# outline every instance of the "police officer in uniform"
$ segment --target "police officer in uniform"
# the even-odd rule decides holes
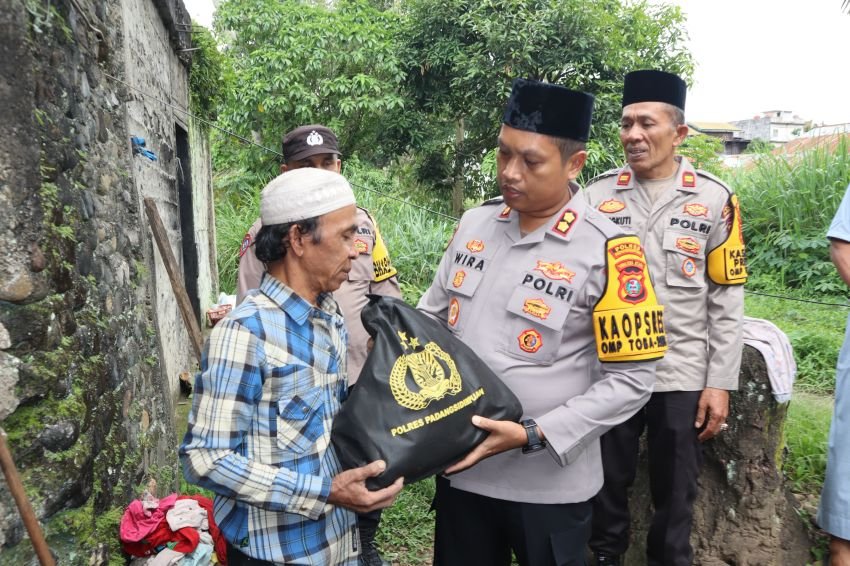
[[[345,282],[332,294],[340,306],[349,335],[347,362],[349,387],[356,383],[366,358],[368,335],[361,322],[360,313],[368,302],[367,293],[401,298],[396,270],[391,263],[388,251],[374,220],[366,209],[357,206],[356,215],[357,229],[353,244],[358,253]],[[323,169],[339,173],[341,169],[340,153],[337,138],[333,131],[323,125],[313,124],[299,127],[287,133],[283,138],[282,151],[286,162],[280,166],[281,172],[308,167]],[[256,258],[254,242],[263,222],[258,218],[250,228],[240,247],[237,292],[237,304],[241,303],[250,291],[259,287],[266,266]],[[380,511],[357,516],[362,548],[360,566],[390,566],[379,556],[374,540],[380,519]]]
[[[498,141],[498,179],[502,197],[465,213],[439,266],[435,279],[417,306],[447,324],[453,333],[473,349],[519,398],[525,411],[521,423],[473,417],[472,424],[491,433],[483,442],[436,481],[435,566],[509,566],[512,550],[521,565],[583,564],[591,519],[591,499],[603,484],[599,438],[607,429],[628,419],[647,401],[653,386],[655,361],[665,350],[664,320],[654,293],[639,239],[624,232],[584,202],[574,181],[584,165],[594,97],[551,84],[516,79],[505,111]]]
[[[654,392],[646,407],[602,437],[605,484],[594,503],[593,534],[590,545],[600,566],[620,565],[629,541],[628,489],[635,478],[640,434],[646,429],[649,449],[650,482],[654,513],[647,540],[647,565],[681,566],[691,564],[694,556],[689,541],[701,456],[701,444],[727,427],[729,391],[737,389],[741,354],[743,287],[746,277],[741,219],[736,195],[718,179],[696,168],[675,152],[689,131],[684,119],[686,85],[679,76],[654,70],[641,70],[625,75],[620,136],[628,162],[624,168],[610,171],[590,182],[585,191],[591,207],[643,242],[658,299],[664,306],[669,348],[663,360],[659,362]]]

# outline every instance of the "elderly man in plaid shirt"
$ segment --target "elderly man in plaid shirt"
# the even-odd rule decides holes
[[[348,182],[336,172],[307,168],[284,173],[269,183],[261,195],[262,228],[255,243],[258,258],[268,265],[259,288],[215,327],[207,343],[196,384],[189,425],[180,453],[186,480],[216,492],[215,519],[228,542],[227,562],[233,566],[279,564],[306,565],[356,565],[360,548],[355,514],[389,506],[402,487],[402,479],[384,490],[369,492],[364,479],[381,473],[386,465],[380,460],[358,469],[343,471],[330,443],[331,424],[347,394],[346,365],[347,334],[338,305],[330,294],[346,279],[354,257],[355,199]]]

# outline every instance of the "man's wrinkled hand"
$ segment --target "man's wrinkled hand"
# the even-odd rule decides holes
[[[524,428],[521,424],[511,421],[498,421],[475,415],[472,419],[472,424],[481,429],[490,433],[485,440],[468,453],[463,459],[445,470],[447,474],[459,472],[472,466],[481,460],[505,451],[521,447],[526,445],[528,436]]]
[[[327,500],[329,504],[341,506],[362,514],[375,510],[389,507],[403,487],[403,478],[398,478],[394,483],[387,487],[376,491],[370,491],[365,484],[366,479],[379,475],[386,469],[385,461],[377,460],[365,466],[344,471],[334,477],[332,481],[331,492]]]
[[[725,424],[729,410],[729,392],[725,390],[713,388],[705,388],[702,393],[699,400],[695,428],[699,429],[707,422],[704,429],[698,436],[700,443],[713,438],[722,430],[721,427]]]

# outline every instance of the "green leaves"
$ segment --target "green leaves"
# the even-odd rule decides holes
[[[462,118],[466,128],[462,155],[453,151],[450,159],[463,162],[450,168],[462,172],[469,193],[483,197],[492,186],[489,179],[476,173],[485,153],[495,146],[502,111],[513,78],[520,77],[543,80],[594,93],[597,97],[594,133],[600,132],[585,178],[593,177],[622,159],[617,134],[611,135],[609,124],[619,122],[621,81],[626,72],[640,68],[659,68],[689,75],[693,64],[684,47],[683,19],[679,8],[607,0],[594,2],[579,0],[409,0],[404,3],[405,13],[403,39],[407,72],[406,86],[413,102],[408,108],[421,113],[443,143],[430,140],[416,150],[444,155],[456,121]],[[435,160],[433,156],[419,156],[425,162]]]
[[[222,125],[244,136],[253,135],[267,144],[276,145],[283,133],[301,124],[321,122],[337,130],[344,155],[358,154],[370,157],[381,136],[381,118],[388,113],[400,111],[405,104],[399,88],[403,73],[398,57],[396,34],[399,27],[397,15],[374,8],[368,2],[357,0],[334,3],[332,7],[307,2],[262,0],[229,0],[220,7],[215,26],[222,37],[227,39],[226,53],[232,58],[236,77],[231,98],[222,113]]]

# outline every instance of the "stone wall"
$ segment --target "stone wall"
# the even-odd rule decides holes
[[[28,495],[62,564],[93,564],[117,557],[116,525],[123,508],[152,477],[163,493],[177,488],[178,475],[172,403],[177,393],[177,374],[196,365],[142,205],[143,197],[155,198],[180,265],[195,264],[196,275],[190,278],[204,307],[216,293],[208,146],[179,109],[188,107],[186,28],[178,25],[186,15],[181,0],[0,0],[0,132],[7,145],[0,154],[0,425],[5,429]],[[29,555],[22,523],[4,483],[0,480],[0,563],[24,564]],[[194,218],[196,257],[183,257],[186,217]],[[189,160],[191,208],[180,210],[181,172]],[[132,153],[132,135],[144,137],[156,161]],[[189,157],[180,158],[175,148],[181,128],[189,142]]]
[[[765,361],[759,352],[749,346],[744,346],[739,389],[730,396],[729,429],[704,445],[704,457],[699,483],[699,493],[694,509],[694,518],[691,542],[695,555],[693,563],[704,566],[801,566],[809,562],[811,542],[808,538],[804,522],[798,513],[786,481],[781,471],[784,445],[783,431],[789,403],[779,403],[773,398]],[[627,565],[645,564],[646,539],[651,518],[651,504],[648,475],[648,452],[645,445],[641,449],[639,473],[631,493],[632,527],[631,545],[625,559]]]

